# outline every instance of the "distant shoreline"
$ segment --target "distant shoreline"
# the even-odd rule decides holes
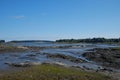
[[[85,39],[64,39],[56,40],[56,42],[61,43],[107,43],[111,44],[115,43],[120,44],[120,38],[109,38],[111,39],[103,38],[87,38]]]
[[[16,40],[12,41],[8,41],[11,42],[15,43],[22,42],[54,42],[54,41],[42,40]]]

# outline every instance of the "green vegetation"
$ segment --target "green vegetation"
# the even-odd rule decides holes
[[[114,39],[116,38],[109,39],[103,38],[94,38],[90,39],[92,38],[89,38],[85,39],[64,39],[56,40],[56,42],[61,42],[74,43],[81,43],[79,42],[86,43],[120,43],[120,38],[116,39],[118,38]]]
[[[44,64],[41,65],[32,67],[22,70],[24,69],[18,71],[5,73],[2,75],[0,75],[0,80],[115,80],[110,77],[94,72],[87,72],[82,70],[70,68],[68,68],[56,65]]]

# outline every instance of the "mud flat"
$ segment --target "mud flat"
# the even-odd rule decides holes
[[[19,46],[11,46],[5,45],[1,44],[3,45],[0,44],[0,53],[9,52],[20,52],[27,51],[29,49],[27,47]]]

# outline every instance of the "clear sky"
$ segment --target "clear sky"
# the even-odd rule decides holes
[[[0,0],[0,39],[11,40],[28,39],[32,39],[32,40],[36,39],[47,40],[53,40],[62,38],[84,38],[101,37],[112,38],[116,38],[120,37],[120,0]]]

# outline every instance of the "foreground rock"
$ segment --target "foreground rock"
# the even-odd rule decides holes
[[[83,56],[90,60],[94,61],[103,65],[103,66],[115,68],[120,69],[120,49],[114,48],[110,48],[104,49],[100,48],[96,48],[91,50],[90,51],[92,52],[87,52],[83,54]]]

